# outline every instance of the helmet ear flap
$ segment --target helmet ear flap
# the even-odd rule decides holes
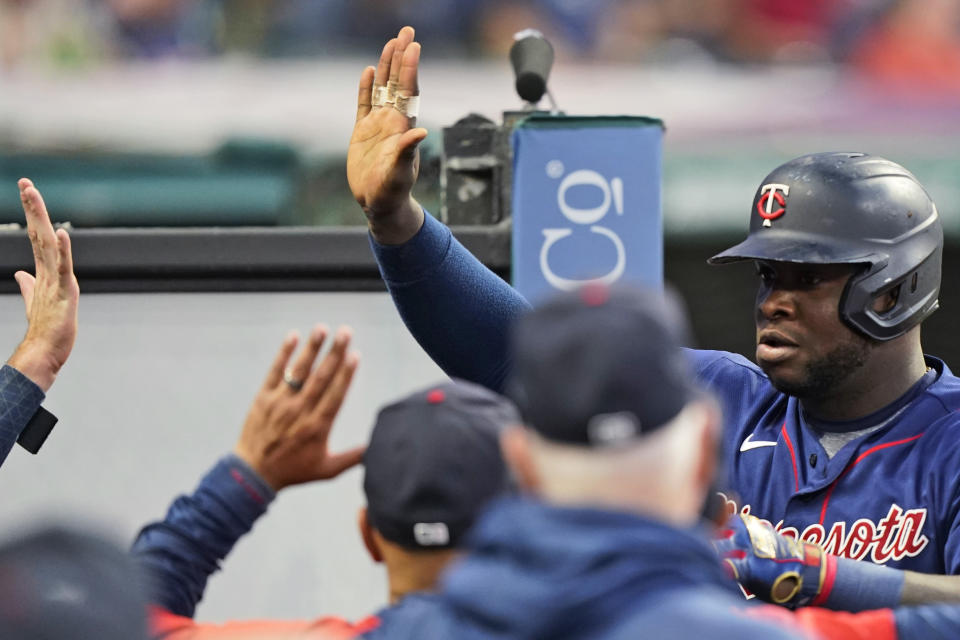
[[[850,277],[840,301],[840,318],[854,330],[875,340],[886,341],[899,337],[921,322],[938,308],[941,253],[939,247],[919,264],[891,282],[886,260],[874,264],[863,272]],[[895,302],[888,309],[876,309],[876,300],[880,297],[895,290]]]

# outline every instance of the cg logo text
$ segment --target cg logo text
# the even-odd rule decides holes
[[[623,215],[623,182],[618,176],[609,180],[594,170],[582,169],[571,172],[558,183],[556,200],[560,211],[567,220],[581,227],[547,228],[542,230],[544,238],[539,257],[540,269],[545,279],[552,287],[562,290],[573,290],[588,282],[598,282],[609,286],[623,275],[626,264],[625,248],[619,236],[609,228],[596,224],[607,215],[612,204],[616,215]],[[572,279],[559,276],[550,268],[550,250],[555,244],[573,234],[574,228],[589,227],[589,231],[607,238],[616,254],[615,264],[609,272],[599,277],[586,279]],[[603,199],[598,206],[584,208],[571,206],[567,200],[567,192],[574,187],[589,187],[599,189]],[[550,177],[559,178],[563,171],[563,165],[555,160],[547,163],[547,173]]]

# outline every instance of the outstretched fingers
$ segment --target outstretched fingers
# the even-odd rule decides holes
[[[329,332],[328,328],[322,324],[318,324],[311,331],[307,342],[294,362],[288,369],[288,374],[291,381],[290,388],[294,391],[299,390],[310,374],[314,362]]]
[[[30,314],[30,310],[32,303],[34,287],[36,281],[34,276],[24,271],[18,271],[13,275],[19,287],[24,303],[27,317],[29,318]]]
[[[390,75],[390,70],[393,57],[397,44],[397,38],[393,38],[385,44],[376,68],[375,77],[375,83],[378,85],[385,85],[389,79]]]
[[[61,228],[56,230],[55,234],[57,242],[58,258],[58,270],[61,289],[65,290],[71,285],[73,278],[73,264],[71,240],[69,235],[65,229]]]
[[[326,394],[331,381],[341,367],[352,336],[352,330],[348,327],[340,327],[336,333],[332,347],[319,364],[306,380],[302,392],[307,407],[312,408],[319,399]]]
[[[359,446],[347,451],[336,454],[331,454],[326,458],[322,472],[325,477],[334,477],[352,467],[356,466],[362,462],[366,447],[364,446]]]
[[[425,128],[420,127],[411,129],[401,134],[397,144],[397,153],[398,159],[411,159],[416,153],[418,145],[427,137],[428,133]]]
[[[359,363],[359,353],[350,351],[343,359],[335,372],[326,392],[319,401],[315,410],[322,423],[331,424],[340,409],[348,391]]]
[[[312,435],[320,446],[326,449],[326,444],[335,419],[341,407],[350,385],[359,362],[359,354],[351,351],[341,362],[320,401],[312,413],[311,429],[317,429]],[[362,462],[365,447],[360,446],[337,454],[328,453],[320,462],[320,466],[317,470],[320,477],[331,478]]]
[[[290,331],[284,339],[279,350],[274,359],[269,370],[263,385],[263,390],[270,390],[274,388],[282,381],[285,368],[297,344],[299,337],[295,331]],[[21,290],[23,286],[21,283]]]
[[[399,83],[400,79],[400,72],[404,56],[408,48],[414,40],[415,32],[413,28],[409,26],[405,26],[400,31],[396,39],[396,44],[392,53],[392,58],[389,69],[389,75],[388,80],[395,83]]]
[[[406,105],[400,110],[409,116],[409,126],[415,126],[418,108],[417,102],[420,91],[418,80],[418,70],[421,47],[419,43],[413,42],[407,48],[403,55],[398,78],[398,95],[402,98],[409,99],[409,109]]]
[[[367,115],[370,111],[372,107],[371,102],[375,71],[374,67],[368,65],[361,74],[358,91],[358,103],[356,119],[358,121]]]
[[[403,96],[415,96],[420,94],[418,79],[418,71],[421,48],[420,43],[414,42],[408,46],[403,55],[398,73],[398,89]]]
[[[57,240],[42,196],[29,179],[23,178],[17,182],[26,219],[28,234],[30,238],[37,270],[42,267],[49,268],[55,268],[57,263]]]

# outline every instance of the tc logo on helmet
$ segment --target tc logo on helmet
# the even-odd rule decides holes
[[[756,207],[758,213],[764,221],[762,227],[771,227],[771,221],[783,215],[785,211],[786,202],[785,198],[789,193],[789,185],[772,183],[761,186],[761,197],[758,199]],[[780,206],[774,210],[774,202]]]

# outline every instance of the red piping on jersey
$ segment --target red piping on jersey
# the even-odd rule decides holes
[[[845,468],[837,478],[831,484],[828,489],[822,506],[819,523],[822,527],[829,501],[838,482],[843,477],[865,458],[876,451],[890,447],[902,444],[918,439],[925,434],[921,433],[912,437],[875,446],[864,452]]]
[[[797,463],[795,451],[791,440],[785,428],[786,420],[781,427],[781,433],[784,437],[786,443],[790,454],[795,478],[795,484],[796,488],[795,491],[799,491],[799,483]]]

